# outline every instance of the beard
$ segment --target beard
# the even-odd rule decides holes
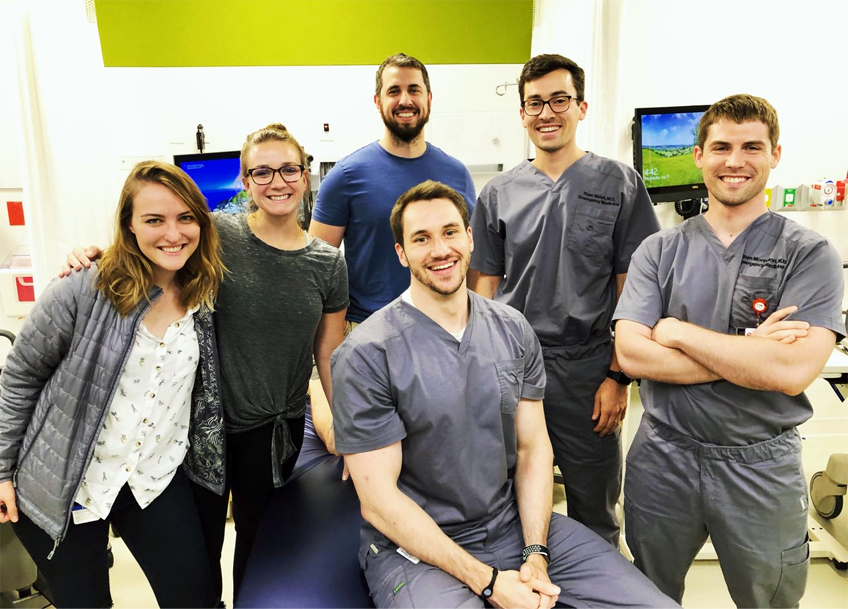
[[[429,119],[429,109],[414,109],[418,114],[418,122],[399,124],[392,114],[386,114],[381,107],[380,113],[385,126],[389,129],[390,133],[398,140],[408,144],[418,138],[422,132]],[[396,111],[408,110],[413,108],[409,108],[397,107]]]
[[[418,282],[432,291],[443,296],[449,296],[455,293],[463,287],[465,278],[470,262],[468,258],[462,258],[456,262],[459,269],[458,279],[455,284],[444,282],[438,282],[429,276],[425,269],[418,267],[410,267],[410,271],[413,276]]]

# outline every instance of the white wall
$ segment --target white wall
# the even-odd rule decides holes
[[[782,160],[771,175],[769,185],[795,186],[824,176],[842,180],[848,170],[848,79],[844,78],[848,53],[844,24],[848,23],[848,1],[752,0],[743,1],[721,0],[641,0],[625,3],[620,33],[621,47],[618,94],[621,101],[617,118],[619,138],[609,153],[628,163],[633,157],[628,125],[635,107],[710,103],[733,93],[746,92],[766,98],[777,108],[781,125]],[[822,233],[835,243],[844,260],[848,260],[848,211],[834,212],[793,212],[790,217]]]
[[[26,19],[30,36],[19,51],[32,58],[32,80],[37,91],[29,104],[42,126],[43,137],[29,137],[26,146],[43,149],[44,157],[37,170],[50,178],[48,195],[27,198],[29,207],[43,214],[42,236],[45,249],[35,262],[37,291],[52,277],[62,256],[73,244],[109,243],[117,196],[127,168],[140,159],[154,157],[170,160],[173,154],[195,152],[195,127],[202,122],[208,143],[207,152],[239,149],[246,134],[271,122],[284,122],[316,160],[335,160],[381,136],[382,124],[373,102],[375,66],[333,67],[151,68],[103,68],[96,25],[86,21],[83,2],[30,1],[13,3]],[[521,161],[524,145],[514,87],[506,97],[495,95],[495,86],[517,77],[520,65],[486,65],[478,66],[429,66],[434,97],[427,139],[470,165],[503,163],[507,168]],[[321,141],[324,122],[330,123],[333,142]]]
[[[29,104],[36,127],[26,144],[42,148],[42,157],[34,156],[35,174],[44,178],[27,201],[33,218],[39,218],[44,247],[37,264],[42,281],[51,276],[59,258],[73,243],[108,242],[117,193],[122,179],[120,159],[193,152],[195,125],[204,123],[210,151],[238,148],[247,132],[274,120],[286,123],[317,160],[334,160],[379,136],[382,127],[372,104],[374,67],[166,68],[131,69],[102,67],[96,25],[85,21],[84,2],[12,1],[29,19],[28,53],[33,69]],[[562,52],[586,66],[589,113],[577,136],[582,147],[631,163],[630,124],[634,107],[708,103],[733,92],[745,91],[764,96],[778,108],[782,126],[783,159],[770,182],[791,185],[826,176],[841,178],[848,167],[848,123],[844,111],[848,98],[844,61],[848,53],[839,25],[848,22],[848,2],[769,0],[539,0],[532,52]],[[428,139],[471,165],[501,160],[507,168],[524,158],[526,141],[518,119],[517,87],[509,87],[503,97],[495,95],[496,85],[517,79],[520,65],[430,66],[434,100]],[[791,216],[828,236],[848,260],[848,212],[800,212]],[[658,208],[664,225],[678,221],[667,205]],[[334,142],[321,142],[322,123],[330,122]],[[0,77],[11,59],[4,52],[0,56]]]
[[[559,52],[577,61],[587,72],[588,115],[578,131],[579,144],[598,153],[632,164],[631,124],[635,108],[711,103],[730,94],[744,92],[764,97],[777,108],[781,126],[782,160],[770,176],[769,185],[795,186],[824,177],[843,179],[848,169],[848,79],[845,75],[848,44],[844,26],[848,21],[848,2],[841,0],[540,0],[539,23],[534,30],[533,52]],[[843,259],[848,261],[848,211],[826,212],[787,212],[789,217],[825,235],[835,244]],[[662,225],[669,226],[681,221],[668,203],[656,207]]]

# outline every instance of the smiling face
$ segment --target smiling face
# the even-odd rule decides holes
[[[524,127],[527,129],[528,135],[540,153],[554,153],[565,148],[576,147],[575,136],[578,124],[585,117],[588,104],[584,101],[578,101],[576,89],[570,72],[559,68],[539,78],[525,83],[524,102],[534,99],[546,101],[559,96],[567,95],[573,97],[567,111],[555,114],[547,103],[540,114],[536,116],[529,116],[521,108],[520,113]]]
[[[473,244],[470,228],[465,228],[462,217],[454,203],[447,199],[434,199],[410,203],[403,212],[403,245],[396,244],[396,250],[402,265],[410,269],[413,283],[442,296],[450,296],[464,287]]]
[[[704,181],[710,196],[710,201],[733,207],[742,205],[750,201],[765,204],[765,187],[771,170],[777,166],[781,153],[781,146],[772,149],[769,129],[763,122],[756,120],[739,123],[723,118],[709,126],[703,148],[696,146],[694,150],[694,159],[697,166],[702,169]]]
[[[263,185],[256,185],[250,176],[243,177],[243,184],[261,213],[276,217],[295,216],[307,188],[306,171],[294,182],[285,182],[277,171],[274,175],[271,183]],[[302,161],[297,149],[291,143],[275,140],[270,140],[252,146],[247,154],[245,165],[248,170],[261,167],[271,168],[275,170],[286,165],[301,165]]]
[[[149,260],[153,267],[153,278],[156,285],[163,287],[172,281],[176,272],[182,269],[197,248],[199,243],[201,229],[196,219],[184,202],[177,197],[171,190],[162,184],[146,182],[141,184],[133,198],[130,231],[134,234],[141,253]]]
[[[427,90],[421,70],[413,68],[387,66],[382,74],[382,88],[380,94],[375,96],[374,101],[386,127],[397,140],[409,143],[419,136],[429,119],[432,96]]]

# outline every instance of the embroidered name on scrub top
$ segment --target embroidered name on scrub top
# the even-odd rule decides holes
[[[189,446],[188,433],[193,385],[199,358],[199,350],[193,316],[199,307],[194,307],[181,319],[169,325],[163,338],[156,337],[141,323],[135,335],[133,346],[97,439],[94,453],[75,501],[103,520],[108,515],[121,488],[127,483],[140,507],[144,508],[163,492],[182,463]]]

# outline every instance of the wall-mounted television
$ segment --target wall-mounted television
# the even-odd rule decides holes
[[[174,155],[174,164],[180,167],[192,178],[206,198],[210,210],[237,213],[245,209],[249,196],[243,188],[240,172],[240,151],[225,151],[227,152],[198,153],[179,155]]]
[[[701,170],[694,163],[693,148],[697,141],[698,122],[709,105],[690,105],[684,106],[636,108],[633,126],[633,144],[634,166],[641,176],[654,203],[671,202],[708,197]]]

